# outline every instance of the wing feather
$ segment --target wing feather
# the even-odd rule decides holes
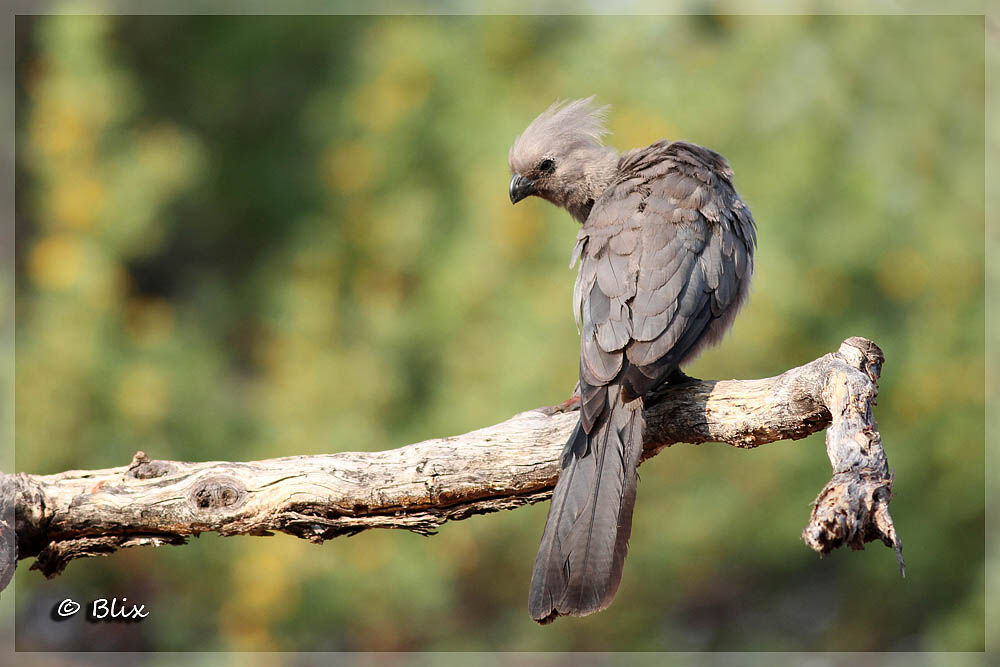
[[[596,202],[580,234],[593,239],[589,245],[574,251],[582,256],[575,303],[584,323],[581,333],[581,373],[589,384],[611,384],[620,374],[631,379],[626,389],[639,396],[669,375],[709,339],[718,339],[744,299],[748,288],[756,239],[752,216],[731,185],[732,172],[723,157],[707,149],[683,142],[662,142],[624,155],[620,163],[622,178]]]

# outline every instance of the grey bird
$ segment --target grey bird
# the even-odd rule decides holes
[[[630,533],[645,426],[643,415],[644,399],[662,383],[686,378],[679,368],[725,334],[748,295],[757,233],[752,214],[733,188],[733,173],[726,159],[712,150],[687,142],[663,140],[622,154],[601,144],[607,107],[596,107],[592,98],[552,104],[516,139],[509,152],[511,203],[535,195],[565,209],[581,224],[570,265],[580,264],[572,302],[580,334],[580,418],[562,453],[560,475],[554,492],[530,583],[530,616],[543,625],[562,615],[586,615],[610,606],[619,586]]]

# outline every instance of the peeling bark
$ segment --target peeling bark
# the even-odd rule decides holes
[[[523,506],[550,498],[558,473],[560,452],[577,417],[568,404],[520,413],[505,422],[458,436],[430,440],[383,452],[354,452],[242,462],[188,462],[153,460],[140,451],[126,467],[38,476],[21,473],[0,477],[0,518],[13,516],[17,558],[36,558],[32,567],[49,577],[57,576],[71,559],[109,554],[127,546],[184,544],[188,536],[212,531],[224,535],[269,535],[279,531],[318,543],[371,528],[398,528],[428,535],[446,521]],[[675,443],[720,442],[747,449],[779,440],[798,439],[826,428],[826,448],[835,474],[819,496],[802,536],[808,546],[821,554],[845,544],[857,550],[876,538],[895,549],[902,572],[901,547],[889,513],[892,479],[872,412],[884,354],[873,342],[857,337],[845,340],[838,351],[769,379],[685,382],[664,387],[647,401],[644,459]],[[0,539],[0,583],[15,561]],[[0,520],[0,538],[12,531]]]

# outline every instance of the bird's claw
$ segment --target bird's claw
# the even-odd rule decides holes
[[[678,368],[676,369],[666,378],[665,383],[671,385],[682,384],[688,382],[697,382],[701,380],[688,375]]]

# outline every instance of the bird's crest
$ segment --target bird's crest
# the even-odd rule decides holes
[[[596,147],[601,145],[602,137],[609,132],[605,126],[605,120],[610,107],[595,105],[593,96],[587,98],[569,101],[563,100],[556,102],[538,116],[515,140],[510,150],[509,157],[511,168],[517,171],[545,154],[564,155],[579,147]]]

